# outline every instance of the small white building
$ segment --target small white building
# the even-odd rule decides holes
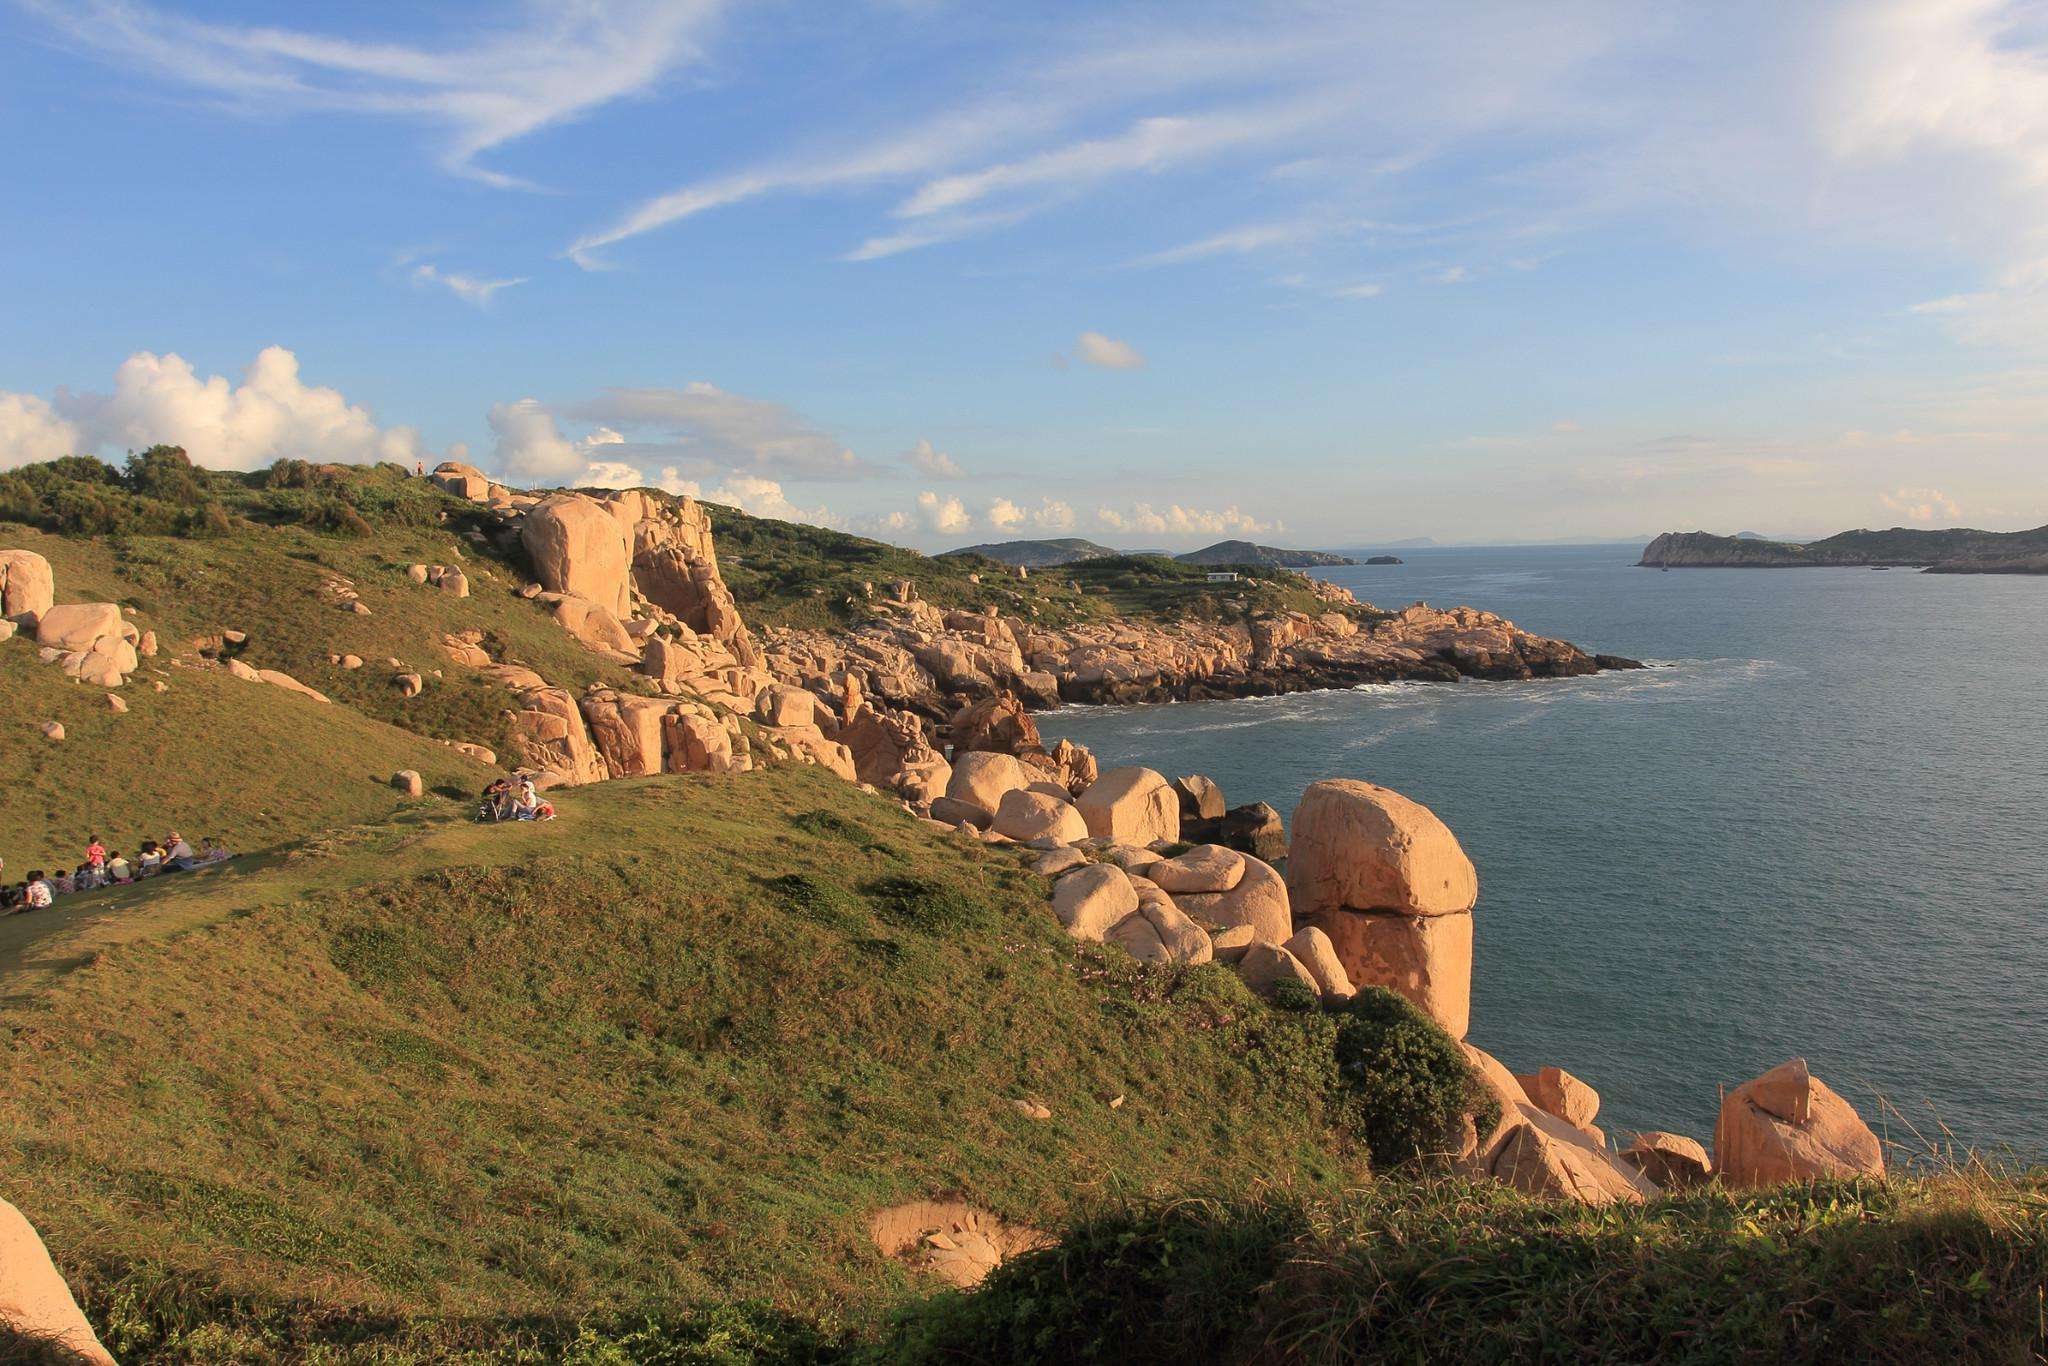
[[[1206,573],[1206,581],[1212,583],[1236,582],[1240,576],[1235,572],[1227,571],[1219,571]]]

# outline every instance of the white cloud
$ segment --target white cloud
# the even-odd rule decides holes
[[[0,392],[0,470],[55,459],[79,451],[79,433],[75,425],[59,416],[44,399],[29,394]]]
[[[918,472],[932,478],[941,479],[959,479],[965,477],[965,473],[951,456],[934,448],[929,439],[920,438],[916,445],[902,457],[905,463]]]
[[[510,478],[576,482],[591,463],[591,450],[598,444],[589,437],[574,442],[563,436],[553,412],[537,399],[529,397],[511,402],[492,405],[485,418],[495,437],[494,458],[496,468]]]
[[[134,353],[116,370],[112,393],[74,393],[60,388],[53,404],[30,395],[0,394],[0,467],[67,453],[93,454],[165,444],[182,446],[196,463],[215,468],[253,470],[285,457],[339,463],[389,460],[409,464],[423,455],[417,433],[412,427],[381,427],[367,408],[349,403],[336,389],[304,384],[295,354],[273,345],[260,352],[237,385],[222,375],[200,378],[191,363],[176,354]]]
[[[1582,425],[1574,420],[1565,419],[1553,422],[1551,429],[1554,433],[1563,434],[1575,434],[1582,431]]]
[[[1097,367],[1116,370],[1135,370],[1145,367],[1146,358],[1130,343],[1110,338],[1093,330],[1082,332],[1076,342],[1075,355],[1079,360]]]
[[[1916,523],[1930,523],[1938,517],[1952,521],[1961,515],[1960,508],[1954,500],[1938,489],[1903,487],[1881,493],[1877,496],[1882,505]]]
[[[959,498],[950,496],[942,497],[931,490],[918,493],[915,502],[915,515],[919,523],[929,531],[951,534],[967,530],[973,525],[973,518]]]
[[[1452,266],[1433,272],[1429,277],[1433,283],[1454,284],[1470,282],[1472,276],[1468,268],[1463,266]]]
[[[778,481],[735,471],[707,491],[696,481],[680,478],[677,469],[663,469],[661,480],[655,485],[669,492],[736,507],[755,516],[826,526],[838,525],[838,520],[823,507],[804,509],[791,502]]]
[[[1339,287],[1330,291],[1330,297],[1340,299],[1367,299],[1379,297],[1384,293],[1384,287],[1377,283],[1363,283],[1354,285]]]
[[[1134,264],[1150,266],[1183,264],[1223,255],[1244,255],[1277,246],[1293,245],[1320,234],[1324,229],[1320,223],[1275,222],[1243,226],[1223,231],[1139,258]]]
[[[533,0],[518,21],[481,26],[442,47],[428,48],[389,42],[361,42],[272,25],[250,26],[188,18],[136,0],[26,0],[27,5],[78,47],[104,54],[149,75],[194,85],[259,118],[282,112],[347,113],[425,121],[444,129],[442,162],[449,171],[502,187],[525,183],[477,164],[478,155],[651,88],[676,68],[703,60],[703,44],[724,9],[723,0]]]
[[[1176,504],[1161,508],[1142,502],[1127,509],[1120,509],[1107,505],[1099,506],[1095,513],[1096,523],[1104,530],[1174,536],[1214,535],[1219,536],[1245,536],[1279,530],[1281,524],[1252,517],[1234,505],[1220,510],[1195,509]]]
[[[677,388],[614,389],[564,408],[566,414],[634,435],[626,444],[645,463],[668,462],[697,477],[711,477],[723,469],[738,469],[769,478],[835,479],[860,478],[876,472],[841,443],[780,404],[727,391],[700,380]]]
[[[422,263],[413,270],[412,277],[416,283],[438,285],[447,289],[464,301],[481,308],[487,307],[497,292],[529,282],[527,277],[487,280],[456,272],[444,272],[431,263]]]
[[[1005,532],[1013,530],[1024,522],[1027,516],[1026,510],[1008,498],[998,497],[989,504],[985,514],[985,521],[994,531]]]
[[[1032,514],[1032,522],[1039,528],[1051,530],[1069,530],[1075,525],[1076,515],[1073,508],[1062,500],[1046,499]]]

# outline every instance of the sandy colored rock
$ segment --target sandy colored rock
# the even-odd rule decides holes
[[[1301,916],[1301,923],[1319,928],[1328,936],[1354,987],[1379,986],[1395,989],[1437,1021],[1453,1038],[1462,1039],[1469,1027],[1474,918],[1469,913],[1426,917],[1396,913],[1333,910]]]
[[[323,704],[332,704],[327,696],[304,684],[290,675],[277,670],[267,669],[260,669],[255,671],[258,680]]]
[[[1429,809],[1391,790],[1358,780],[1330,779],[1309,785],[1291,821],[1288,877],[1297,915],[1327,910],[1396,911],[1413,916],[1441,916],[1470,912],[1479,894],[1476,871],[1451,831]]]
[[[39,619],[54,604],[54,576],[47,559],[38,553],[23,549],[0,549],[0,616],[27,625]]]
[[[815,696],[804,689],[783,685],[776,685],[762,691],[756,702],[756,716],[766,724],[781,727],[816,724],[820,705]]]
[[[467,577],[462,571],[450,568],[435,580],[435,586],[445,593],[457,598],[466,598],[470,596],[470,585]]]
[[[1223,893],[1186,893],[1175,895],[1176,904],[1199,923],[1212,927],[1251,925],[1256,937],[1281,945],[1293,936],[1295,929],[1286,883],[1277,870],[1260,860],[1246,855],[1243,870],[1235,887]]]
[[[423,680],[419,674],[412,672],[402,672],[394,675],[391,680],[392,686],[397,689],[403,698],[417,697],[423,689]]]
[[[1247,862],[1243,853],[1218,845],[1205,843],[1173,858],[1163,859],[1151,867],[1148,874],[1161,888],[1171,893],[1217,893],[1230,891],[1242,880]]]
[[[1092,864],[1072,870],[1057,880],[1053,892],[1053,905],[1056,916],[1071,937],[1090,942],[1102,942],[1109,930],[1138,909],[1137,891],[1123,871],[1111,865]]]
[[[1209,834],[1210,839],[1271,864],[1288,856],[1288,843],[1281,814],[1266,802],[1256,802],[1228,810]]]
[[[231,675],[239,679],[252,682],[260,681],[260,677],[255,669],[238,659],[231,658],[224,661],[224,666]]]
[[[1163,892],[1140,890],[1139,895],[1139,913],[1148,921],[1158,938],[1167,960],[1188,965],[1198,965],[1213,960],[1214,952],[1209,934],[1178,908],[1169,895]]]
[[[613,611],[603,604],[576,595],[565,595],[553,604],[553,617],[564,629],[584,645],[616,657],[638,658],[638,647]]]
[[[976,803],[965,799],[942,795],[930,803],[931,817],[953,828],[965,823],[978,831],[988,829],[993,823],[994,815]]]
[[[1304,964],[1278,944],[1259,939],[1250,945],[1236,962],[1236,970],[1249,989],[1262,998],[1270,999],[1284,981],[1295,981],[1311,993],[1320,994],[1320,986]]]
[[[1214,957],[1216,961],[1235,964],[1258,938],[1256,927],[1247,923],[1233,925],[1208,931]]]
[[[521,521],[521,540],[534,566],[535,576],[546,590],[580,597],[605,609],[616,619],[629,615],[632,550],[619,521],[599,502],[582,494],[565,493],[548,496],[528,511]]]
[[[14,637],[18,629],[17,624],[11,620],[0,618],[0,641],[5,641]]]
[[[1486,1133],[1470,1132],[1463,1150],[1458,1156],[1457,1169],[1462,1175],[1491,1178],[1493,1164],[1507,1138],[1521,1122],[1519,1107],[1529,1104],[1528,1097],[1512,1073],[1491,1055],[1461,1040],[1459,1046],[1476,1073],[1498,1103],[1499,1115]]]
[[[1592,1129],[1601,1101],[1596,1091],[1577,1077],[1555,1066],[1545,1066],[1531,1074],[1518,1074],[1516,1079],[1531,1103],[1577,1128]]]
[[[129,709],[128,703],[117,694],[110,692],[104,695],[110,710],[117,714],[127,713]]]
[[[67,651],[90,652],[102,639],[134,639],[136,630],[122,618],[118,605],[111,603],[74,603],[47,607],[39,616],[35,639],[39,645]]]
[[[1104,943],[1122,948],[1139,961],[1149,963],[1163,963],[1169,960],[1169,955],[1153,923],[1140,912],[1134,911],[1111,928],[1104,936]]]
[[[420,774],[413,770],[402,770],[395,774],[391,780],[391,786],[410,797],[421,797],[424,793],[424,783]]]
[[[1636,1135],[1622,1157],[1649,1179],[1664,1189],[1685,1189],[1704,1184],[1712,1175],[1712,1165],[1705,1147],[1689,1137],[1662,1131],[1646,1131]]]
[[[77,1359],[99,1366],[114,1366],[114,1360],[97,1338],[32,1225],[13,1204],[0,1199],[0,1323],[27,1337],[52,1341],[71,1351]]]
[[[1282,946],[1309,971],[1324,999],[1333,1002],[1347,1000],[1355,994],[1355,989],[1327,936],[1320,929],[1305,927],[1298,931]]]
[[[1041,853],[1031,864],[1032,871],[1044,877],[1056,878],[1069,871],[1085,864],[1089,861],[1080,850],[1069,847],[1063,847]]]
[[[1062,797],[1021,789],[1004,793],[991,826],[997,832],[1019,842],[1047,838],[1070,844],[1087,836],[1086,826],[1076,808]]]
[[[61,723],[53,720],[41,723],[39,729],[46,738],[53,741],[63,741],[66,737],[65,727]]]
[[[443,462],[435,467],[430,476],[430,481],[445,491],[465,500],[480,502],[489,497],[490,480],[474,466],[459,462]]]
[[[425,585],[429,579],[429,570],[426,564],[413,564],[408,566],[406,572],[407,576],[413,583]]]
[[[1490,1174],[1496,1179],[1528,1194],[1566,1198],[1590,1205],[1604,1205],[1617,1202],[1638,1203],[1659,1193],[1655,1185],[1631,1167],[1613,1157],[1580,1130],[1530,1103],[1515,1106],[1515,1119],[1494,1158]]]
[[[1195,821],[1217,820],[1224,816],[1226,809],[1222,788],[1212,780],[1202,775],[1185,775],[1174,779],[1172,784],[1180,801],[1183,824]]]
[[[154,630],[145,630],[140,635],[135,646],[138,655],[147,658],[155,657],[159,652],[158,640]]]
[[[1851,1105],[1812,1074],[1803,1059],[1795,1059],[1725,1093],[1714,1137],[1713,1169],[1724,1182],[1739,1188],[1831,1177],[1883,1177],[1885,1166],[1881,1143]]]
[[[969,802],[985,810],[992,819],[1007,792],[1028,788],[1034,778],[1033,774],[1013,756],[991,752],[974,752],[958,756],[954,761],[946,792],[948,797]]]
[[[1106,771],[1080,795],[1076,802],[1091,835],[1144,846],[1157,841],[1178,841],[1180,833],[1180,807],[1178,795],[1163,776],[1151,769],[1132,766]]]

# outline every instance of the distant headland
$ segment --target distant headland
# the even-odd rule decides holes
[[[1054,538],[978,544],[945,552],[939,558],[978,556],[1013,567],[1047,568],[1126,553],[1082,538]],[[1357,561],[1332,553],[1265,546],[1242,540],[1226,540],[1197,550],[1170,556],[1164,551],[1141,551],[1132,553],[1173,559],[1189,565],[1259,565],[1278,568],[1294,568],[1353,565]]]
[[[2048,574],[2048,526],[2025,531],[1995,532],[1963,528],[1932,530],[1901,529],[1849,531],[1806,544],[1761,539],[1751,534],[1727,536],[1704,532],[1667,532],[1656,537],[1644,549],[1638,565],[1655,568],[1732,567],[1830,567],[1917,568],[1936,573]]]

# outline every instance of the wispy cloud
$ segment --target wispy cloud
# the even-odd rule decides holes
[[[965,472],[951,456],[935,448],[930,439],[920,438],[914,447],[903,455],[903,461],[914,470],[928,477],[938,479],[960,479],[965,477]]]
[[[1144,355],[1133,345],[1092,330],[1081,333],[1076,342],[1075,357],[1086,364],[1100,368],[1125,371],[1143,369],[1147,362]]]
[[[457,272],[445,272],[430,262],[418,264],[412,272],[412,279],[418,284],[444,287],[464,301],[480,308],[488,306],[496,294],[503,290],[529,282],[528,277],[522,277],[488,280]]]
[[[519,177],[478,164],[478,156],[542,129],[650,89],[679,67],[698,60],[726,0],[531,0],[517,23],[474,30],[467,39],[435,47],[349,40],[303,29],[232,24],[192,18],[139,0],[19,0],[73,46],[206,92],[250,113],[329,111],[419,120],[443,129],[442,163],[452,172],[500,187],[525,186]]]

